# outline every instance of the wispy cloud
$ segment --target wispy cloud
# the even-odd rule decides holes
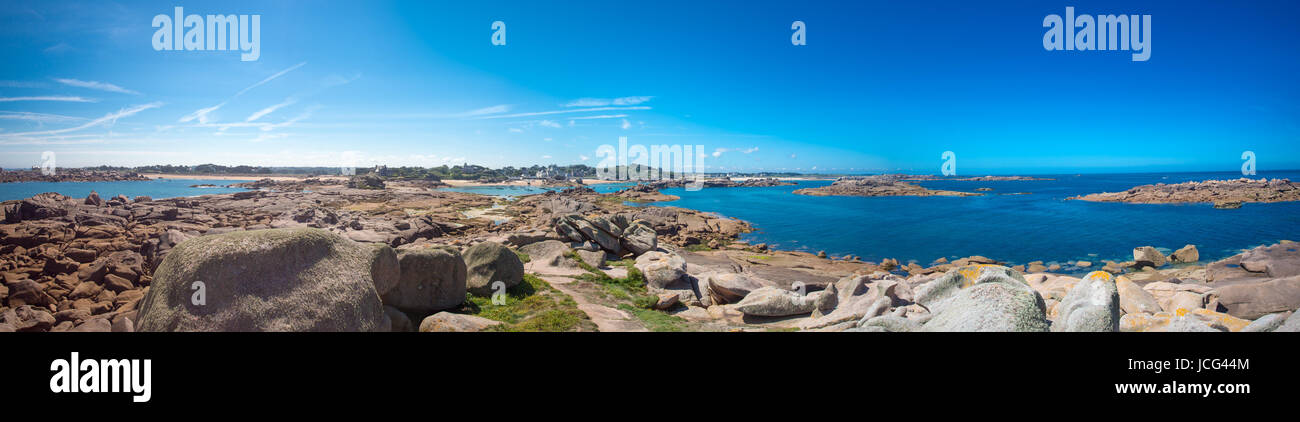
[[[252,85],[243,89],[235,94],[234,97],[238,97],[248,91],[278,78],[307,64],[308,63],[304,61],[274,74]]]
[[[279,109],[293,104],[297,102],[297,99],[291,97],[282,102],[260,110],[250,115],[245,121],[248,122],[252,122]]]
[[[486,107],[461,113],[456,113],[444,116],[450,118],[459,118],[483,116],[504,113],[508,112],[512,106],[509,105],[496,105],[494,106]]]
[[[140,95],[140,93],[132,90],[126,89],[114,84],[95,81],[84,81],[76,79],[64,78],[54,78],[55,81],[65,85],[103,91],[121,93],[135,95]]]
[[[196,120],[201,124],[208,124],[210,120],[207,115],[227,104],[224,102],[214,106],[200,109],[181,117],[177,122],[185,123]]]
[[[626,119],[622,119],[622,121],[620,127],[625,130],[629,129],[631,127],[631,123]]]
[[[574,117],[568,118],[571,120],[581,120],[598,119],[602,119],[623,118],[629,116],[626,114],[615,114],[611,115],[602,115],[588,116]]]
[[[561,128],[562,126],[558,123],[554,121],[548,120],[541,120],[538,124],[545,127],[557,128]]]
[[[274,74],[239,91],[228,100],[214,106],[199,109],[191,113],[181,117],[177,122],[186,123],[192,121],[197,120],[199,124],[207,124],[213,120],[207,116],[222,107],[230,101],[241,96],[248,91],[269,82],[305,65],[308,62],[302,62]]]
[[[716,158],[722,155],[727,152],[739,152],[745,154],[750,154],[759,151],[759,147],[751,147],[746,149],[728,148],[716,148],[711,155]]]
[[[120,118],[131,116],[146,110],[159,107],[164,104],[160,102],[139,105],[129,108],[122,109],[114,113],[109,113],[102,117],[75,127],[52,130],[26,132],[0,135],[0,137],[35,136],[53,135],[78,131],[97,126],[103,125],[112,126]]]
[[[609,111],[648,110],[652,108],[648,106],[636,106],[634,107],[599,107],[578,109],[520,113],[504,115],[496,115],[479,117],[479,119],[511,118],[520,117],[526,117],[558,114],[571,113]]]
[[[565,104],[565,107],[597,107],[614,105],[615,106],[629,106],[636,105],[650,101],[654,96],[628,96],[630,97],[610,98],[581,98]]]
[[[99,100],[75,96],[29,96],[25,97],[0,97],[0,102],[38,101],[76,102],[96,102]]]
[[[512,133],[523,133],[524,131],[523,129],[517,128],[512,128],[514,127],[508,129],[508,131]]]

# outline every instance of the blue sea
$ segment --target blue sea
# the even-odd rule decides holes
[[[984,186],[995,190],[979,197],[822,197],[791,194],[795,189],[828,185],[831,181],[804,181],[795,186],[747,188],[707,188],[691,193],[682,188],[664,189],[664,193],[681,197],[678,201],[655,203],[651,206],[674,206],[702,210],[749,221],[758,231],[742,236],[743,241],[763,242],[782,250],[823,251],[834,256],[857,255],[870,262],[890,258],[927,264],[940,257],[953,258],[980,255],[1018,265],[1037,260],[1063,263],[1070,261],[1131,260],[1133,247],[1152,245],[1168,253],[1187,244],[1197,245],[1203,261],[1218,259],[1238,253],[1242,249],[1286,239],[1300,241],[1300,202],[1264,204],[1250,202],[1235,210],[1214,210],[1211,204],[1135,204],[1064,201],[1068,197],[1089,193],[1122,191],[1138,185],[1199,180],[1241,178],[1240,173],[1175,173],[1167,174],[1099,174],[1039,176],[1056,180],[987,182],[955,181],[919,182],[927,188],[974,192]],[[1300,179],[1300,171],[1261,173],[1256,177]]]
[[[148,181],[69,182],[32,182],[0,183],[0,201],[30,198],[39,193],[54,192],[73,197],[83,198],[93,191],[97,192],[105,200],[120,194],[130,198],[138,196],[148,196],[154,199],[158,199],[239,192],[248,189],[223,187],[231,184],[247,182],[243,180],[156,179]],[[189,186],[207,184],[221,186],[214,188],[198,188]]]

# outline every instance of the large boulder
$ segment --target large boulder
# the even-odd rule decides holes
[[[316,229],[273,229],[241,232],[195,238],[175,246],[155,271],[149,290],[139,305],[137,331],[387,331],[384,313],[371,273],[371,252],[365,247],[328,231]],[[205,302],[196,302],[196,283],[201,281]]]
[[[736,310],[747,315],[773,317],[808,314],[817,309],[818,301],[826,291],[821,291],[806,295],[802,295],[796,292],[769,286],[760,288],[747,295],[736,306]]]
[[[1134,260],[1138,266],[1143,266],[1160,267],[1166,264],[1166,257],[1152,246],[1144,246],[1133,249],[1133,254]]]
[[[1124,315],[1121,319],[1119,331],[1128,332],[1234,332],[1242,330],[1249,325],[1251,321],[1204,309],[1190,310],[1183,309],[1176,312],[1162,312],[1154,314],[1141,313]]]
[[[649,223],[642,220],[638,220],[628,226],[620,240],[621,244],[623,248],[635,255],[640,255],[650,251],[654,250],[658,247],[656,231],[651,227]]]
[[[400,278],[396,286],[383,296],[383,303],[409,313],[426,314],[453,308],[464,302],[467,290],[467,271],[466,264],[457,250],[449,247],[428,247],[424,248],[406,248],[398,251],[398,258],[400,269]]]
[[[419,329],[420,332],[477,332],[495,326],[501,325],[502,322],[472,315],[458,314],[447,312],[439,312],[423,319],[420,324]]]
[[[369,244],[371,255],[371,273],[377,292],[381,297],[395,287],[400,280],[400,267],[396,252],[392,247],[384,244]]]
[[[724,304],[735,303],[741,300],[752,292],[773,283],[744,274],[736,273],[709,273],[701,276],[701,293],[707,296],[712,304]]]
[[[492,284],[497,281],[504,282],[506,288],[512,287],[519,284],[522,280],[524,269],[523,263],[512,250],[496,242],[481,242],[465,250],[464,257],[467,273],[466,287],[469,293],[484,297],[491,296],[494,292]]]
[[[994,265],[971,265],[951,270],[941,277],[918,287],[915,292],[916,302],[926,308],[933,316],[921,327],[926,331],[983,331],[1038,332],[1048,331],[1049,325],[1045,315],[1045,305],[1041,296],[1027,284],[1020,273],[1007,267]]]
[[[1285,322],[1290,313],[1276,313],[1272,314],[1266,315],[1252,322],[1241,330],[1241,332],[1270,332],[1275,330],[1282,326]]]
[[[1195,245],[1188,244],[1172,253],[1169,257],[1172,262],[1185,263],[1199,262],[1199,251]]]
[[[538,242],[534,242],[520,248],[520,252],[528,255],[532,264],[551,267],[573,267],[577,265],[565,256],[571,249],[566,243],[555,240],[546,240]]]
[[[1115,281],[1119,296],[1119,301],[1121,309],[1126,313],[1156,313],[1162,311],[1160,304],[1152,294],[1136,284],[1126,277],[1118,276]]]
[[[605,219],[597,217],[596,221],[601,224],[599,226],[591,221],[578,215],[565,215],[556,220],[556,232],[576,242],[582,242],[588,240],[596,242],[601,248],[621,257],[624,251],[617,235],[606,231],[615,227]]]
[[[1103,271],[1094,271],[1085,276],[1069,291],[1058,307],[1058,317],[1051,326],[1053,332],[1118,332],[1120,319],[1120,295],[1113,275]]]
[[[648,286],[656,288],[667,288],[680,282],[686,274],[686,261],[679,254],[653,251],[644,254],[636,259],[634,267],[644,275]]]
[[[1218,289],[1218,304],[1227,309],[1228,314],[1241,318],[1253,320],[1271,313],[1290,311],[1300,308],[1300,275],[1261,282],[1237,284],[1222,287]]]

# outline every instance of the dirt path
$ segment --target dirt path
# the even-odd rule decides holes
[[[558,275],[551,275],[538,273],[537,275],[553,287],[570,296],[578,303],[578,308],[586,314],[601,332],[642,332],[649,331],[635,317],[621,310],[591,302],[585,296],[575,285],[576,280],[568,276]]]

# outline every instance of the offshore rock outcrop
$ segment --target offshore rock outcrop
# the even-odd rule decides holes
[[[813,188],[806,188],[795,190],[795,194],[815,196],[858,196],[871,197],[894,196],[978,196],[982,194],[976,193],[930,189],[902,181],[905,176],[901,175],[882,175],[874,176],[841,177],[828,186]]]
[[[1292,182],[1288,179],[1257,179],[1242,178],[1231,180],[1218,180],[1196,181],[1174,184],[1159,184],[1138,186],[1123,192],[1096,193],[1072,197],[1067,199],[1097,202],[1112,202],[1157,204],[1180,203],[1214,203],[1216,208],[1228,209],[1239,208],[1242,203],[1265,203],[1295,201],[1300,201],[1300,183]]]

